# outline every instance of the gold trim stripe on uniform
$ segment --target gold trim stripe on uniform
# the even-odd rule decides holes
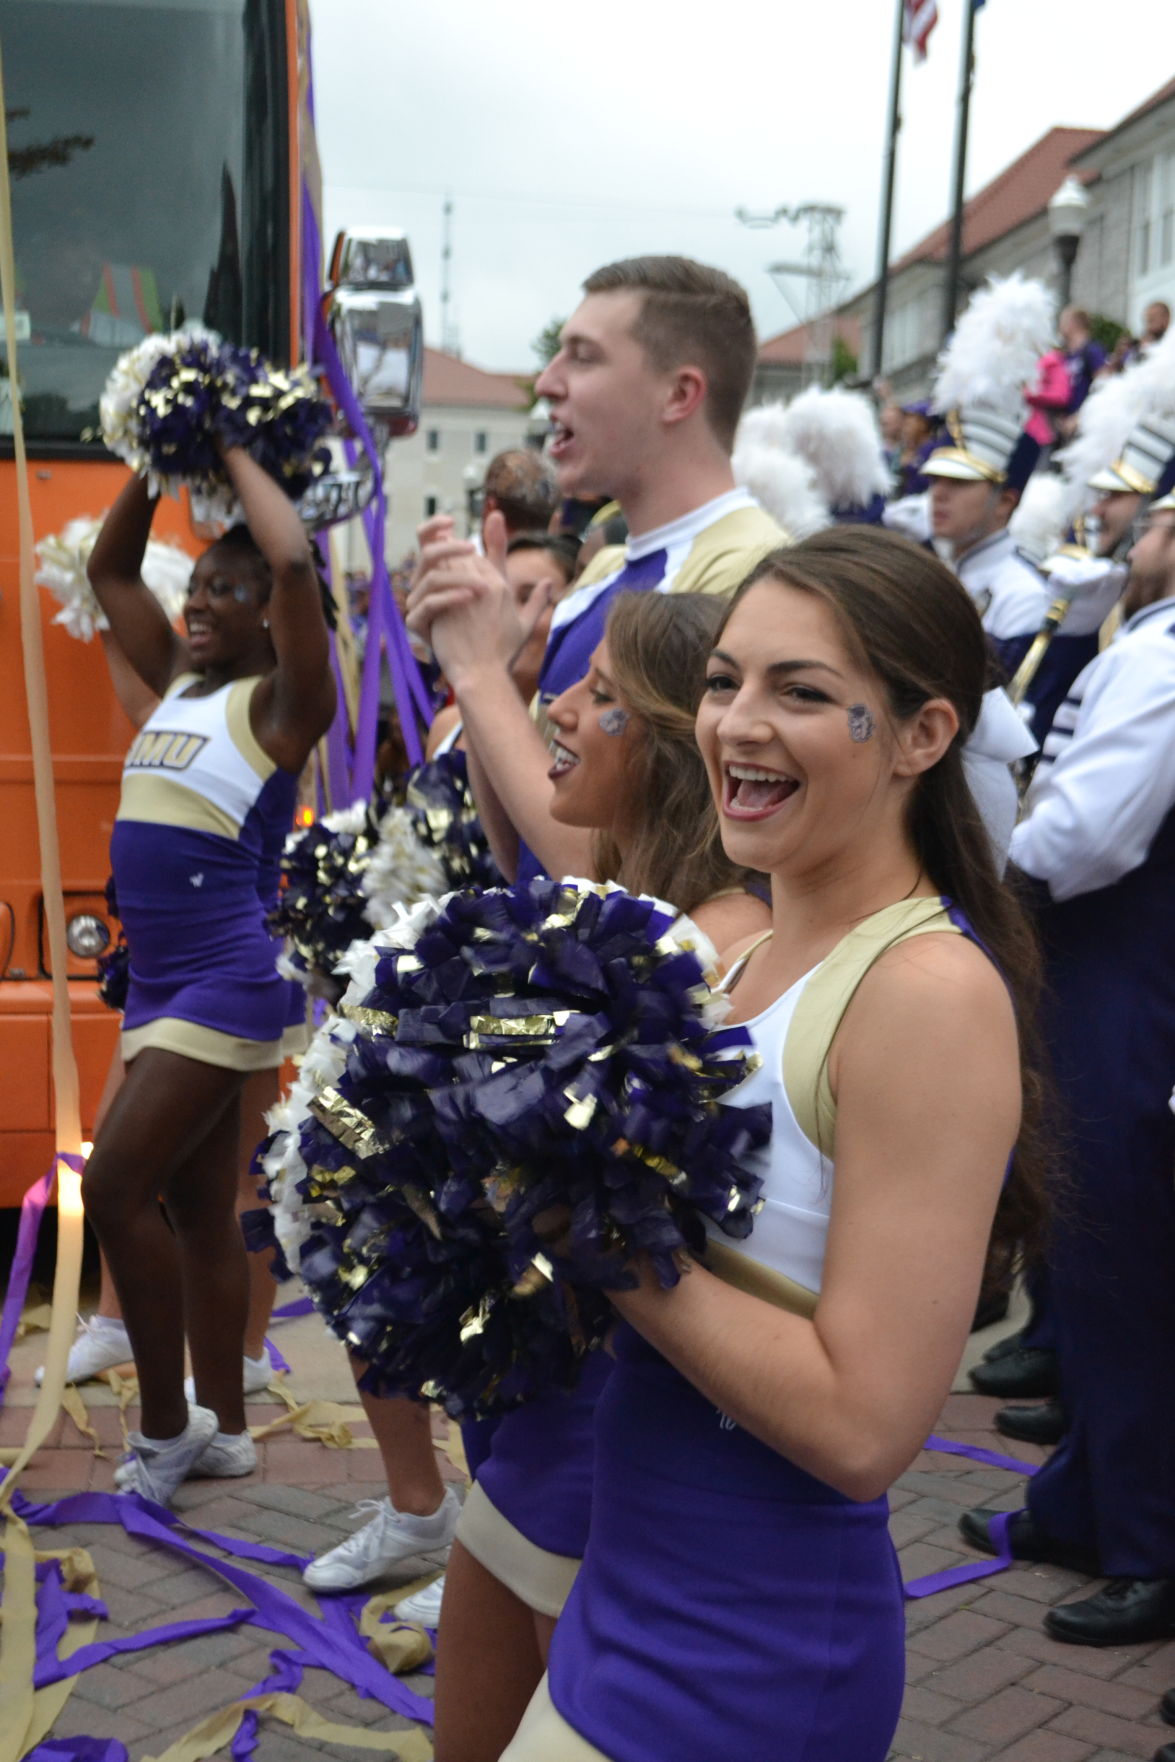
[[[216,1029],[182,1019],[161,1016],[137,1028],[123,1031],[120,1038],[120,1050],[123,1061],[128,1064],[142,1051],[152,1048],[173,1052],[205,1064],[233,1070],[260,1070],[280,1067],[283,1057],[281,1039],[262,1041],[233,1036]]]

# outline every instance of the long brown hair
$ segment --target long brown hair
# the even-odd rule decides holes
[[[993,1230],[989,1279],[1007,1274],[1019,1241],[1030,1253],[1038,1250],[1047,1214],[1048,1173],[1041,1122],[1044,1089],[1037,1035],[1041,963],[1034,931],[1014,892],[997,874],[992,846],[967,782],[962,751],[978,720],[988,679],[988,651],[976,607],[956,577],[932,554],[904,538],[874,527],[839,525],[767,556],[740,586],[732,606],[755,584],[769,579],[817,596],[830,608],[853,657],[882,682],[893,721],[904,722],[931,698],[946,698],[958,712],[959,731],[940,761],[920,776],[909,796],[907,830],[924,875],[964,913],[1009,988],[1017,1016],[1022,1076],[1022,1127]]]
[[[609,832],[597,832],[592,849],[597,873],[634,891],[654,894],[687,913],[724,890],[744,887],[748,872],[733,864],[722,849],[717,815],[705,768],[693,734],[708,656],[726,612],[725,601],[703,594],[622,593],[613,604],[605,627],[611,678],[623,703],[640,728],[628,780],[633,800],[642,806],[623,856]]]

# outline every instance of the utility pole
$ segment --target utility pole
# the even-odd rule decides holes
[[[803,383],[826,383],[830,373],[835,310],[848,280],[839,252],[839,228],[846,210],[832,204],[808,203],[793,207],[782,206],[769,214],[756,214],[741,208],[736,211],[736,217],[742,224],[756,228],[772,227],[782,220],[807,226],[803,258],[798,262],[779,262],[768,265],[769,274],[807,333]],[[798,309],[786,286],[787,277],[800,277],[806,284],[802,311]]]

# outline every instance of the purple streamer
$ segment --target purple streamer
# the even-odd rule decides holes
[[[274,1309],[271,1313],[270,1322],[290,1319],[312,1313],[314,1308],[312,1300],[308,1296],[293,1301]]]
[[[224,1616],[164,1624],[114,1640],[98,1641],[79,1648],[63,1660],[56,1655],[56,1641],[51,1650],[42,1649],[40,1623],[38,1623],[37,1661],[34,1673],[34,1686],[38,1689],[73,1676],[115,1657],[256,1622],[256,1610],[243,1607]]]
[[[39,1563],[35,1569],[37,1589],[35,1639],[37,1665],[45,1658],[54,1658],[68,1627],[69,1613],[66,1605],[61,1567],[58,1561]]]
[[[390,587],[385,552],[386,507],[381,460],[357,398],[344,372],[322,309],[318,281],[321,258],[321,234],[311,194],[304,180],[302,194],[303,312],[316,364],[323,371],[338,406],[367,457],[374,476],[375,495],[362,515],[372,557],[367,639],[359,711],[354,744],[351,799],[368,799],[374,779],[375,739],[379,708],[380,656],[386,644],[392,687],[410,763],[419,764],[424,755],[416,718],[419,713],[427,727],[434,710]],[[349,461],[354,459],[354,447],[347,447]]]
[[[980,1446],[970,1445],[944,1439],[932,1433],[925,1442],[924,1449],[966,1458],[987,1466],[991,1466],[1030,1477],[1036,1473],[1039,1465],[1027,1463],[1001,1453],[989,1450]]]
[[[292,1567],[300,1571],[309,1563],[310,1557],[294,1554],[265,1545],[189,1526],[171,1510],[144,1500],[140,1505],[158,1521],[173,1529],[182,1529],[213,1544],[231,1555],[272,1565]],[[18,1493],[14,1497],[14,1510],[19,1502],[21,1515],[26,1521],[53,1526],[65,1525],[72,1521],[117,1522],[126,1527],[115,1503],[110,1515],[89,1517],[80,1516],[76,1507],[78,1500],[93,1499],[115,1501],[121,1496],[112,1494],[77,1494],[46,1504],[36,1504]]]
[[[268,1354],[275,1373],[285,1372],[289,1373],[291,1368],[288,1361],[271,1339],[267,1336],[265,1342],[265,1348]]]
[[[996,1545],[996,1554],[993,1560],[968,1562],[907,1582],[904,1586],[904,1596],[914,1599],[990,1576],[1012,1565],[1013,1559],[1007,1533],[1010,1514],[1000,1514],[991,1520],[989,1532]],[[983,1447],[952,1441],[931,1433],[924,1444],[924,1449],[959,1457],[1029,1477],[1035,1474],[1038,1466]]]
[[[228,1561],[213,1559],[175,1532],[184,1525],[174,1514],[136,1495],[86,1493],[71,1495],[50,1504],[35,1505],[15,1493],[12,1509],[28,1523],[67,1524],[82,1522],[119,1524],[127,1534],[158,1544],[217,1574],[250,1600],[258,1624],[286,1636],[304,1652],[307,1663],[330,1671],[365,1697],[376,1699],[391,1711],[424,1723],[432,1723],[433,1703],[400,1684],[368,1650],[352,1624],[344,1628],[333,1614],[317,1620],[284,1591]],[[210,1532],[195,1532],[232,1553],[257,1553],[257,1546]],[[292,1566],[305,1563],[296,1557],[265,1549],[261,1555]]]
[[[296,1693],[301,1686],[304,1669],[304,1654],[275,1650],[270,1655],[270,1674],[246,1693],[241,1699],[251,1699],[270,1692]],[[234,1762],[250,1762],[256,1751],[260,1717],[255,1710],[249,1709],[245,1714],[232,1741],[230,1752]]]
[[[335,631],[328,632],[331,665],[336,685],[336,712],[326,736],[327,778],[331,809],[338,810],[351,806],[353,793],[346,728],[346,701]]]
[[[46,1174],[31,1185],[22,1199],[17,1241],[0,1318],[0,1406],[2,1406],[11,1371],[9,1357],[26,1298],[41,1223],[56,1180],[58,1162],[63,1162],[80,1175],[84,1167],[83,1159],[73,1154],[57,1152]]]
[[[973,1562],[945,1569],[905,1583],[903,1589],[906,1599],[918,1599],[946,1589],[987,1577],[1006,1569],[1014,1563],[1007,1532],[1011,1513],[1002,1513],[991,1519],[989,1531],[998,1551],[993,1559]]]
[[[44,1741],[27,1754],[23,1762],[129,1762],[129,1753],[124,1745],[116,1739],[102,1739],[77,1736],[61,1738],[51,1738]]]

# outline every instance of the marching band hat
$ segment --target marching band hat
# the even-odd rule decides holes
[[[1040,446],[1023,431],[1018,417],[993,409],[974,407],[950,412],[946,419],[951,442],[932,452],[922,468],[924,474],[964,481],[983,481],[1003,487],[1022,490],[1039,458]]]
[[[1173,450],[1157,486],[1156,497],[1150,505],[1150,512],[1161,511],[1175,511],[1175,450]]]
[[[1157,493],[1175,457],[1175,418],[1150,415],[1137,422],[1123,447],[1120,457],[1089,479],[1089,486],[1102,493],[1134,493],[1149,497]]]

